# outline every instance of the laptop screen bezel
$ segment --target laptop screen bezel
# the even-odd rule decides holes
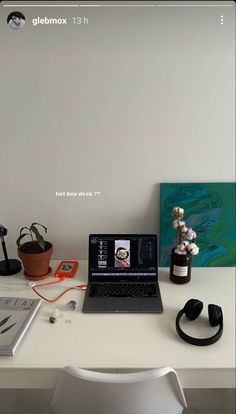
[[[99,281],[102,282],[158,282],[158,257],[157,238],[157,234],[112,234],[89,234],[89,248],[88,271],[88,278],[89,282],[93,282],[95,283]],[[91,260],[91,238],[96,237],[103,237],[101,238],[111,237],[117,239],[136,237],[144,238],[147,237],[155,237],[156,243],[156,261],[155,265],[156,271],[156,276],[127,276],[123,275],[119,276],[91,276],[91,270],[90,266]]]

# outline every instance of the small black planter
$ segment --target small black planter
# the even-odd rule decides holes
[[[171,256],[170,279],[171,281],[178,284],[183,284],[189,282],[191,278],[191,268],[192,258],[191,254],[186,253],[186,254],[181,255],[174,252],[175,249],[173,247],[172,251]]]

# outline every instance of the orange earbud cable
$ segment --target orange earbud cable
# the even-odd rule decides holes
[[[32,286],[32,288],[37,295],[47,302],[51,303],[55,302],[59,299],[66,293],[71,290],[75,289],[79,289],[84,290],[87,288],[87,285],[83,284],[70,287],[65,290],[53,299],[49,299],[44,296],[38,292],[36,288],[41,287],[52,285],[60,282],[65,279],[63,278],[59,278],[61,279],[51,282]]]

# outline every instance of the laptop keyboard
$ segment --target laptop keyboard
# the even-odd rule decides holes
[[[94,283],[90,285],[89,297],[94,297],[150,297],[157,297],[156,283],[98,283]]]

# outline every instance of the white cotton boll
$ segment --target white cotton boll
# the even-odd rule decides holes
[[[185,241],[183,241],[178,247],[179,251],[184,252],[189,244],[189,242]]]
[[[179,247],[176,247],[174,251],[176,254],[181,255],[185,255],[186,253],[186,251],[182,251],[177,248]]]
[[[199,249],[197,246],[190,251],[191,255],[197,255],[199,253]]]
[[[184,223],[181,227],[180,229],[182,234],[185,235],[188,230],[187,225],[186,227],[184,222],[182,223]]]
[[[174,251],[174,253],[181,255],[185,254],[185,252],[178,249],[180,248],[176,247]]]
[[[187,249],[190,253],[192,255],[197,255],[199,252],[199,247],[194,243],[190,243],[187,247]]]
[[[184,215],[184,210],[183,208],[175,207],[172,210],[172,215],[177,219],[179,219],[183,217]]]
[[[172,223],[172,227],[175,229],[177,229],[179,226],[179,221],[178,220],[174,220]]]
[[[185,235],[186,239],[190,240],[194,240],[196,237],[196,232],[194,231],[190,228],[189,228],[186,233]]]
[[[172,223],[172,227],[175,229],[181,228],[181,227],[185,226],[185,222],[178,219],[175,219]]]

